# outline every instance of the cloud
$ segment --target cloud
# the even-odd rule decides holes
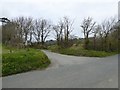
[[[12,18],[20,16],[30,16],[34,18],[41,18],[41,17],[45,18],[50,19],[56,24],[60,17],[67,16],[71,18],[71,19],[75,19],[74,29],[75,29],[73,33],[74,33],[80,36],[81,32],[80,31],[80,24],[83,19],[84,18],[89,16],[93,17],[95,21],[100,22],[104,19],[112,16],[117,15],[118,11],[117,8],[118,0],[2,0],[2,7],[1,6],[0,4],[0,9],[2,8],[2,14],[0,14],[0,17],[5,16],[9,18]]]

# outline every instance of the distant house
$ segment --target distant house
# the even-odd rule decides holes
[[[54,40],[49,40],[44,43],[47,45],[52,45],[56,43],[56,41]]]

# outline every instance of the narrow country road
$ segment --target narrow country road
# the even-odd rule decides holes
[[[47,69],[39,71],[39,70],[29,72],[5,77],[2,78],[2,84],[3,88],[118,88],[118,55],[102,58],[88,57],[80,57],[64,55],[59,54],[50,52],[48,51],[43,51],[50,59],[52,63]]]

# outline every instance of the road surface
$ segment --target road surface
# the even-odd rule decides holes
[[[80,57],[64,55],[59,54],[50,52],[48,51],[44,51],[50,59],[52,63],[47,69],[43,70],[38,70],[20,74],[4,77],[2,78],[3,82],[2,84],[3,88],[118,88],[118,55],[102,58],[90,57]]]

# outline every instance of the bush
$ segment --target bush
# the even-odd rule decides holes
[[[22,50],[16,51],[18,50],[13,50],[13,53],[3,53],[2,58],[3,56],[2,61],[3,61],[2,64],[2,76],[6,76],[8,75],[15,74],[28,71],[37,69],[41,69],[46,67],[50,64],[50,60],[48,58],[44,53],[39,50],[29,49],[25,49],[27,50]]]
[[[52,46],[48,46],[48,49],[54,52],[59,52],[60,49],[62,49],[60,46],[56,45],[50,45]]]
[[[99,51],[90,50],[80,49],[75,49],[71,48],[73,49],[69,48],[67,49],[61,49],[60,52],[61,54],[72,55],[77,56],[81,56],[94,57],[103,57],[112,55],[117,54],[115,52],[111,52]]]
[[[115,52],[108,52],[102,51],[88,50],[84,49],[83,44],[78,44],[77,46],[75,45],[71,46],[73,47],[67,48],[62,48],[56,45],[49,46],[49,48],[48,49],[54,52],[58,52],[59,53],[68,55],[81,56],[95,57],[103,57],[113,55],[117,53]]]

